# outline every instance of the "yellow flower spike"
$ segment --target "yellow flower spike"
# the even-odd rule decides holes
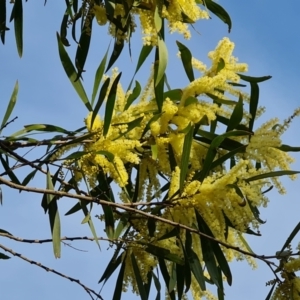
[[[106,24],[108,19],[107,20],[106,9],[104,6],[100,6],[96,4],[94,4],[93,11],[97,21],[100,26],[101,24],[101,26]]]

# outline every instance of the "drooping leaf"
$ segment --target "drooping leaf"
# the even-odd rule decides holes
[[[239,125],[243,118],[243,99],[241,94],[240,94],[238,103],[236,105],[229,120],[229,121],[226,132],[227,132],[237,129],[235,128]]]
[[[213,139],[208,150],[206,157],[204,161],[203,167],[201,171],[195,174],[194,179],[198,179],[201,183],[207,175],[208,173],[211,169],[211,165],[215,157],[217,152],[216,150],[220,145],[227,137],[234,136],[240,136],[250,134],[249,132],[248,132],[236,130],[234,131],[230,131],[223,134],[219,135]]]
[[[132,92],[129,96],[127,100],[126,104],[124,108],[124,111],[128,109],[130,106],[137,98],[140,94],[142,89],[141,90],[141,86],[139,82],[137,81],[135,81],[135,86]]]
[[[214,1],[210,0],[205,0],[204,2],[207,8],[218,17],[226,24],[228,25],[228,32],[230,32],[231,31],[232,23],[231,19],[229,15],[223,7],[218,4]]]
[[[6,155],[6,160],[3,158],[1,152],[0,154],[0,159],[3,167],[6,173],[9,177],[12,182],[16,184],[19,184],[20,186],[20,182],[16,175],[15,175],[13,171],[9,165],[9,161],[7,156]]]
[[[172,230],[164,234],[159,238],[158,237],[158,241],[171,238],[171,237],[178,236],[180,232],[180,229],[178,227],[174,227]]]
[[[64,46],[68,47],[70,44],[67,38],[67,30],[69,22],[69,15],[68,8],[67,8],[65,13],[64,14],[61,24],[60,30],[60,34],[61,40]]]
[[[57,32],[57,37],[59,54],[61,62],[66,73],[70,81],[78,95],[89,111],[92,111],[92,108],[82,84],[81,80],[79,78],[76,82],[77,74],[76,70],[75,68],[65,49],[58,33]]]
[[[217,68],[216,73],[219,73],[223,68],[224,70],[225,64],[225,62],[223,58],[221,57],[219,60]]]
[[[30,181],[32,179],[33,179],[38,170],[33,170],[35,171],[30,172],[24,179],[21,184],[22,186],[26,186]]]
[[[134,73],[133,78],[132,78],[127,90],[130,90],[131,86],[135,76],[151,52],[153,48],[153,46],[149,45],[144,45],[141,50],[138,60],[136,68]]]
[[[10,259],[10,257],[5,254],[0,252],[0,259]]]
[[[172,252],[168,249],[151,244],[147,244],[145,251],[146,251],[159,258],[168,260],[183,265],[184,263],[183,259],[178,256],[178,255],[171,253]]]
[[[103,274],[98,282],[98,283],[102,283],[100,282],[104,281],[104,283],[105,283],[118,267],[122,261],[122,260],[124,253],[123,251],[117,258],[114,255],[108,264]]]
[[[244,180],[247,182],[249,182],[262,179],[268,178],[281,176],[288,175],[292,175],[299,174],[300,172],[300,171],[284,170],[282,171],[278,171],[270,172],[258,175],[253,176]]]
[[[95,99],[97,94],[101,79],[102,79],[104,73],[107,57],[109,49],[109,46],[104,56],[101,61],[99,66],[96,71],[95,76],[94,82],[92,95],[91,100],[91,104],[93,107]]]
[[[126,260],[125,257],[122,263],[121,267],[116,283],[115,289],[112,300],[121,300],[121,296],[123,289],[122,290],[123,285],[125,269],[126,265]]]
[[[168,61],[168,53],[166,45],[163,39],[159,37],[158,40],[158,60],[156,60],[156,64],[158,64],[157,70],[155,73],[154,82],[155,80],[155,86],[156,88],[162,79],[163,79],[167,65]]]
[[[266,298],[264,299],[266,300],[270,300],[273,293],[275,286],[276,288],[277,283],[275,282],[272,286]]]
[[[170,277],[169,272],[168,272],[166,264],[163,258],[159,257],[158,260],[161,273],[162,274],[167,288],[169,287]],[[171,300],[175,300],[175,294],[173,289],[173,291],[169,291],[168,289],[168,293]]]
[[[280,251],[279,255],[277,256],[279,256],[281,252],[283,252],[286,247],[291,243],[294,238],[298,233],[300,229],[300,221],[295,227],[287,239],[282,248]]]
[[[284,144],[283,144],[276,149],[278,149],[285,152],[298,152],[300,151],[300,147],[295,147]]]
[[[192,64],[192,55],[189,49],[184,45],[178,41],[176,41],[176,43],[180,52],[180,55],[182,62],[184,68],[187,76],[190,81],[191,82],[195,80]]]
[[[85,21],[83,26],[82,29],[80,38],[75,57],[75,63],[77,70],[77,76],[75,80],[76,81],[80,78],[82,74],[85,70],[84,69],[85,62],[88,54],[92,33],[93,15],[91,16],[89,15],[85,17]]]
[[[112,84],[107,100],[105,112],[103,130],[103,135],[106,136],[110,127],[116,99],[117,91],[118,84],[122,73],[119,73]]]
[[[108,238],[112,240],[114,237],[115,232],[114,227],[114,214],[112,208],[112,207],[106,205],[102,205],[103,213],[104,213],[105,227],[105,231]]]
[[[133,253],[131,255],[131,260],[134,273],[134,274],[136,281],[139,293],[141,300],[148,300],[147,294],[144,287],[143,282],[139,268],[137,262]]]
[[[17,81],[15,85],[9,102],[5,113],[0,127],[0,135],[2,131],[5,125],[6,125],[9,118],[13,110],[17,100],[19,86]]]
[[[212,245],[206,249],[211,248],[220,268],[225,276],[226,276],[228,284],[231,285],[232,283],[232,275],[227,261],[223,252],[218,243],[208,239],[204,236],[200,236],[201,240],[201,246],[203,240],[203,244],[204,243]],[[214,237],[214,236],[208,225],[206,223],[199,212],[195,209],[196,217],[199,228],[200,231],[212,237]],[[220,276],[216,276],[219,277],[217,286],[219,286],[221,281],[222,281],[222,277]],[[213,273],[217,270],[212,270]]]
[[[181,264],[176,264],[176,289],[178,296],[178,300],[181,300],[184,290],[184,272],[185,274],[184,266],[180,265]]]
[[[14,20],[15,37],[18,51],[19,57],[22,57],[23,51],[23,7],[22,0],[15,0],[10,19],[10,21]]]
[[[238,73],[236,74],[243,80],[247,82],[253,82],[257,83],[262,82],[268,80],[272,78],[272,76],[255,77],[248,76]]]
[[[113,52],[112,53],[107,67],[105,71],[106,72],[111,68],[116,61],[120,55],[123,49],[124,45],[124,41],[122,38],[121,40],[115,41],[114,46]]]
[[[161,289],[161,285],[159,280],[156,275],[152,272],[152,274],[154,282],[157,292],[157,294],[155,300],[159,300],[161,299],[160,295]]]
[[[103,84],[100,90],[100,91],[99,95],[98,100],[92,113],[91,122],[91,129],[93,126],[93,124],[96,117],[99,112],[102,105],[105,99],[105,95],[106,96],[110,81],[110,78],[107,78]]]
[[[52,236],[52,241],[54,254],[55,258],[60,258],[61,254],[61,234],[60,219],[57,204],[57,199],[54,195],[46,194],[48,209],[49,219]],[[54,188],[51,176],[50,177],[50,172],[48,169],[47,173],[47,177],[46,186],[48,190],[54,191]]]
[[[185,136],[184,141],[182,153],[180,169],[181,170],[180,175],[180,191],[183,192],[184,184],[188,172],[189,162],[191,153],[191,148],[193,141],[194,125],[193,127],[190,123],[188,126],[188,131]]]
[[[0,3],[0,37],[3,44],[5,44],[5,34],[7,30],[9,30],[10,29],[6,27],[6,0],[1,0]]]
[[[259,97],[259,87],[257,83],[258,82],[250,82],[251,90],[250,96],[249,111],[251,115],[251,118],[249,122],[249,130],[252,131],[256,115],[258,105]]]

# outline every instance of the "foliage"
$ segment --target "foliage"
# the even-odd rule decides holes
[[[300,269],[300,258],[298,252],[293,253],[290,244],[300,228],[298,224],[279,252],[273,257],[260,256],[253,253],[245,238],[246,234],[259,235],[260,217],[259,208],[268,204],[267,192],[274,186],[281,194],[285,191],[278,177],[286,175],[293,180],[298,172],[289,169],[293,159],[287,152],[300,149],[282,144],[281,137],[294,117],[300,114],[299,108],[281,124],[274,118],[257,128],[255,123],[264,111],[259,106],[259,84],[271,76],[253,77],[244,74],[248,67],[233,56],[234,43],[225,37],[209,55],[212,64],[208,67],[196,58],[182,42],[177,43],[184,70],[190,83],[184,87],[169,88],[165,73],[168,61],[167,46],[164,41],[166,23],[171,32],[177,31],[189,39],[188,25],[209,17],[209,11],[215,14],[231,28],[231,20],[226,11],[213,1],[147,1],[105,2],[91,1],[66,1],[66,9],[57,38],[59,56],[64,70],[75,90],[87,109],[87,117],[79,129],[70,131],[54,125],[44,124],[28,125],[19,131],[0,140],[0,158],[3,169],[0,178],[0,183],[15,189],[43,194],[42,207],[49,217],[54,254],[58,259],[61,254],[61,242],[60,217],[57,202],[63,197],[77,199],[66,215],[82,211],[85,217],[81,223],[87,223],[97,245],[102,238],[114,245],[114,253],[99,281],[105,283],[114,272],[119,272],[113,299],[121,299],[122,290],[130,286],[143,299],[149,299],[152,281],[160,300],[161,284],[158,277],[161,273],[169,299],[184,299],[190,290],[194,299],[216,299],[207,288],[207,284],[216,285],[218,299],[224,299],[224,279],[231,286],[232,278],[229,263],[235,259],[246,259],[253,267],[257,258],[269,265],[275,277],[269,283],[272,287],[266,299],[300,299],[300,280],[294,273]],[[96,70],[92,98],[88,98],[81,77],[88,54],[94,17],[101,26],[108,24],[110,33],[115,37],[113,51],[108,60],[108,50]],[[109,76],[109,71],[121,54],[125,41],[129,42],[135,28],[134,15],[139,16],[144,41],[133,78],[127,90],[122,87],[121,74],[115,67]],[[21,57],[23,48],[22,27],[23,12],[21,0],[15,0],[10,19],[14,21],[17,49]],[[131,88],[135,76],[152,51],[153,63],[147,84],[143,87],[135,80],[135,88]],[[31,162],[17,152],[20,148],[46,146],[46,154]],[[18,87],[16,83],[0,128],[2,132],[11,123],[10,117],[17,99]],[[99,218],[105,225],[106,237],[99,237],[92,216],[93,208],[100,204],[104,212]],[[70,25],[73,40],[79,42],[73,66],[65,47],[70,45],[66,35]],[[6,29],[6,1],[1,1],[0,19],[1,39],[4,44]],[[46,189],[39,189],[28,185],[39,172],[46,176]],[[15,170],[26,165],[34,170],[21,180],[15,175]],[[32,139],[31,133],[47,133],[55,135],[50,140]],[[78,281],[91,297],[102,297]],[[76,38],[76,23],[81,18],[80,39]],[[17,239],[7,231],[1,229],[0,236]],[[0,248],[14,255],[19,255],[1,244]],[[279,263],[275,270],[272,259],[277,259]],[[0,259],[9,259],[7,255],[0,253]],[[201,75],[197,78],[193,71],[199,71]],[[248,93],[244,88],[247,84],[251,87]],[[57,275],[64,275],[52,270]]]

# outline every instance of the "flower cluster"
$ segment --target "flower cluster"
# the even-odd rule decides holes
[[[242,233],[248,232],[255,233],[261,221],[256,211],[257,207],[266,206],[268,201],[264,191],[270,187],[272,183],[282,192],[283,188],[276,177],[270,179],[260,175],[277,170],[288,170],[293,159],[281,149],[281,135],[286,127],[286,122],[280,126],[277,119],[269,121],[253,132],[247,131],[241,136],[229,138],[211,151],[211,143],[218,134],[209,132],[209,125],[216,124],[220,117],[230,119],[238,102],[231,100],[232,97],[241,97],[247,102],[250,98],[231,83],[239,83],[240,77],[235,73],[247,71],[247,65],[239,63],[232,53],[235,44],[225,37],[209,55],[212,62],[210,69],[196,59],[192,60],[192,66],[203,74],[183,89],[180,98],[165,97],[161,112],[158,111],[153,89],[153,75],[150,79],[138,101],[127,107],[126,103],[131,92],[125,93],[120,84],[117,90],[117,98],[108,132],[104,134],[104,120],[90,113],[84,122],[91,136],[91,141],[84,146],[85,154],[76,161],[77,172],[82,173],[93,188],[97,183],[97,175],[100,171],[112,178],[121,188],[120,201],[132,203],[130,193],[133,189],[137,197],[135,201],[151,202],[155,198],[160,199],[165,191],[164,199],[169,205],[160,211],[160,217],[194,228],[197,223],[196,211],[201,215],[215,237],[241,249],[247,249]],[[131,221],[133,247],[127,251],[125,272],[126,282],[132,284],[137,292],[132,263],[131,254],[135,256],[141,270],[142,277],[146,280],[147,272],[158,263],[141,245],[149,243],[165,249],[183,260],[184,251],[176,236],[160,240],[160,237],[174,229],[167,223],[159,222],[153,234],[149,236],[147,219],[138,218]],[[188,158],[186,175],[182,187],[182,161],[186,155],[183,151],[189,130],[194,130]],[[229,167],[224,157],[230,154],[232,142],[244,147],[244,150],[236,153],[234,163]],[[206,159],[213,152],[215,156],[213,161],[214,165],[201,180],[197,177],[206,166]],[[227,260],[245,258],[240,254],[233,250],[222,248]],[[200,290],[196,282],[192,281],[194,299],[212,296]],[[198,257],[202,258],[199,236],[192,234],[193,248]],[[247,128],[251,116],[244,110],[240,124]],[[180,241],[184,244],[186,238],[184,232],[180,230]],[[161,191],[160,184],[165,181],[167,188]],[[285,267],[295,270],[292,261]],[[201,14],[196,12],[190,18],[198,18]],[[172,10],[179,13],[173,1]],[[112,78],[118,76],[115,69]],[[254,261],[249,260],[250,264],[255,267]],[[298,282],[294,281],[294,286],[298,286]],[[185,8],[183,0],[181,9]],[[137,122],[135,126],[129,125]],[[222,127],[217,129],[222,132]]]
[[[188,40],[191,36],[188,26],[188,23],[193,23],[200,19],[208,19],[209,15],[206,9],[201,9],[200,4],[203,4],[202,1],[188,0],[174,0],[159,4],[155,1],[151,0],[146,0],[131,4],[116,4],[113,10],[114,10],[113,17],[114,19],[119,20],[123,18],[127,20],[127,16],[130,15],[131,25],[131,30],[136,26],[134,22],[134,15],[138,15],[142,29],[144,45],[156,45],[157,43],[158,33],[160,29],[160,23],[159,19],[165,18],[168,22],[170,33],[177,32],[181,34]],[[100,5],[94,4],[93,11],[99,25],[105,25],[108,21],[108,8],[103,4]],[[120,26],[118,27],[114,22],[110,22],[110,27],[109,31],[115,38],[128,40],[129,36]]]

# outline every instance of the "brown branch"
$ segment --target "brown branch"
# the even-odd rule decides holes
[[[184,229],[190,232],[198,235],[203,236],[225,247],[226,248],[234,250],[238,252],[261,260],[266,261],[269,256],[259,255],[244,250],[239,247],[231,245],[222,241],[211,236],[201,232],[198,230],[182,224],[169,220],[163,218],[140,210],[132,207],[130,203],[125,203],[123,204],[111,202],[93,197],[86,196],[73,194],[61,191],[56,191],[52,190],[35,188],[31,187],[25,187],[21,185],[16,184],[4,179],[5,178],[0,177],[0,182],[11,187],[12,188],[25,191],[52,195],[60,197],[65,197],[70,198],[92,202],[99,204],[104,205],[111,207],[116,208],[144,216],[173,226],[179,228]]]
[[[48,272],[50,272],[67,279],[78,284],[79,285],[88,293],[92,300],[93,298],[92,294],[96,296],[102,300],[104,300],[101,295],[97,293],[93,290],[81,283],[80,280],[76,279],[59,272],[44,265],[40,263],[30,259],[26,257],[21,254],[17,253],[11,249],[8,248],[1,244],[0,243],[0,248],[14,256],[16,256],[31,264],[33,264],[47,271]]]

